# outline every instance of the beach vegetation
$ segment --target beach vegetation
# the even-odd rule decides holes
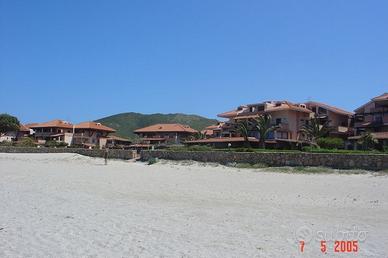
[[[241,120],[243,121],[239,121],[236,125],[237,127],[237,131],[240,135],[240,136],[244,138],[244,145],[246,148],[250,148],[249,135],[249,131],[250,125],[248,121],[249,120]]]
[[[45,141],[47,142],[43,145],[46,147],[56,148],[67,147],[68,144],[65,142],[60,142],[51,140],[49,141]]]
[[[159,163],[159,159],[157,158],[151,157],[148,161],[148,165],[152,165],[157,163],[158,161]]]
[[[274,131],[279,127],[275,125],[272,125],[272,121],[271,123],[272,118],[271,115],[267,114],[263,114],[265,115],[260,115],[259,117],[254,119],[253,121],[255,129],[259,132],[259,143],[260,147],[264,149],[266,148],[265,141],[268,137],[269,134]]]
[[[306,141],[312,146],[316,147],[320,147],[317,141],[321,138],[326,137],[327,137],[331,130],[329,123],[331,121],[326,121],[322,123],[317,117],[311,119],[305,124],[301,127],[300,131]]]
[[[21,141],[16,142],[16,146],[21,147],[36,147],[36,144],[33,139],[28,137],[25,137],[20,140]]]
[[[323,137],[317,139],[317,144],[318,144],[320,148],[331,149],[340,149],[344,148],[344,141],[342,138],[334,137]]]
[[[378,144],[378,140],[374,138],[374,137],[370,132],[366,132],[362,134],[360,139],[358,140],[358,144],[360,144],[361,145],[363,150],[371,150],[375,149],[376,145]]]

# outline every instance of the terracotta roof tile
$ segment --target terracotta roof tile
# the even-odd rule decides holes
[[[388,93],[383,93],[382,95],[372,98],[373,101],[377,101],[388,100]]]
[[[138,129],[133,132],[138,133],[157,132],[182,132],[193,133],[197,133],[197,131],[186,125],[178,124],[156,124],[150,126]]]
[[[58,120],[53,120],[48,122],[42,123],[35,123],[26,125],[28,126],[28,127],[33,129],[34,128],[55,127],[53,128],[66,128],[68,129],[73,128],[73,125],[70,123],[66,121],[57,119]]]
[[[88,121],[90,122],[84,122],[80,123],[75,126],[76,129],[88,129],[102,131],[110,132],[114,132],[117,131],[112,128],[106,126],[100,123],[95,123],[97,122]]]
[[[30,127],[29,129],[26,125],[22,125],[21,123],[19,130],[21,132],[29,132],[30,131]]]
[[[310,101],[305,103],[308,107],[311,106],[320,106],[335,113],[336,113],[349,116],[353,115],[353,113],[339,108],[337,107],[331,106],[327,104],[313,101]]]

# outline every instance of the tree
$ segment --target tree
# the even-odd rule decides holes
[[[198,131],[198,132],[193,135],[195,136],[193,136],[195,140],[199,140],[204,139],[206,138],[206,134],[200,131]]]
[[[366,132],[362,134],[361,137],[358,141],[358,143],[362,145],[364,150],[369,150],[373,149],[378,142],[378,140],[374,138],[374,137],[370,132]]]
[[[265,141],[267,138],[269,133],[275,131],[278,127],[271,124],[272,117],[268,114],[263,114],[265,115],[260,115],[258,118],[254,119],[255,128],[256,128],[259,133],[259,143],[261,148],[265,148]]]
[[[0,114],[0,134],[5,133],[11,131],[18,131],[20,127],[20,123],[18,119],[15,117],[8,114]]]
[[[326,137],[332,129],[329,126],[329,121],[325,121],[322,125],[318,118],[313,118],[308,121],[308,123],[302,126],[300,131],[305,137],[308,142],[312,145],[316,147],[319,147],[318,143],[317,145],[317,141],[319,138]]]
[[[248,148],[252,147],[250,145],[250,144],[248,136],[249,136],[249,131],[250,125],[248,120],[242,120],[238,122],[237,121],[236,127],[237,125],[237,131],[244,139],[244,146]]]

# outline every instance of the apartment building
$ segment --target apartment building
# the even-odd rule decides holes
[[[349,137],[350,140],[355,140],[359,139],[361,134],[365,132],[369,132],[383,145],[388,146],[388,92],[373,98],[368,102],[355,110],[354,121],[354,126],[355,132],[354,136]]]
[[[272,125],[277,126],[276,131],[268,135],[268,140],[293,141],[297,141],[299,137],[299,131],[302,125],[304,124],[310,119],[313,112],[307,108],[305,104],[295,104],[288,101],[265,101],[265,102],[240,106],[236,110],[223,113],[217,116],[230,119],[224,125],[222,135],[224,137],[232,137],[239,136],[236,127],[236,123],[243,120],[254,119],[264,114],[268,114],[271,115],[272,121]],[[258,132],[254,130],[249,132],[249,136],[257,138],[259,137]]]
[[[322,124],[327,122],[331,129],[330,136],[336,137],[340,137],[345,139],[353,133],[352,128],[352,118],[354,113],[323,103],[311,101],[305,103],[306,108],[312,111],[316,117],[320,120]]]

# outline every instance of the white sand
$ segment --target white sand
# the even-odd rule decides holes
[[[361,235],[358,254],[342,254],[341,257],[353,256],[388,257],[388,176],[364,175],[266,173],[250,170],[194,165],[189,166],[166,164],[147,165],[142,163],[132,163],[121,161],[111,161],[104,167],[102,159],[96,159],[70,154],[0,154],[0,257],[134,257],[153,257],[158,256],[173,257],[316,257],[321,254],[316,235],[323,232],[328,240],[339,238],[338,231],[352,230],[367,231],[366,237]],[[300,253],[296,235],[310,241],[306,243],[304,254]],[[325,257],[334,256],[333,242],[328,242],[329,250]],[[357,237],[348,237],[353,241]]]

